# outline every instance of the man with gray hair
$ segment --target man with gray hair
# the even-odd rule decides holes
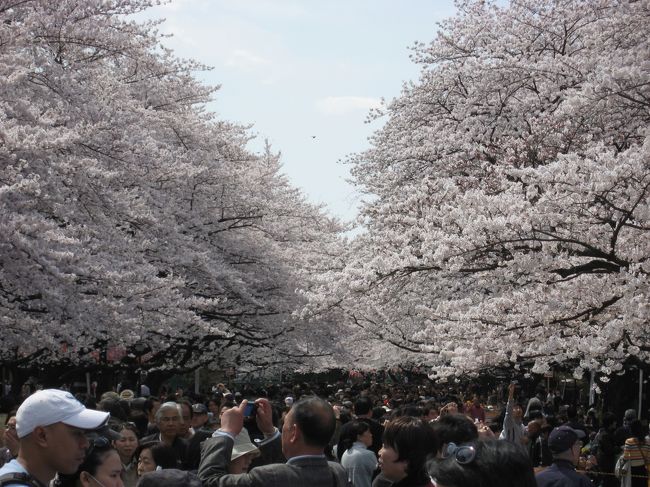
[[[187,461],[187,450],[188,446],[187,441],[179,437],[179,428],[181,424],[181,415],[177,402],[170,401],[162,404],[155,415],[155,422],[160,432],[141,438],[140,445],[149,442],[159,442],[171,447],[176,451],[180,465],[184,467]]]

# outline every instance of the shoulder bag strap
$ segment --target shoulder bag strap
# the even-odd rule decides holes
[[[42,487],[40,483],[30,475],[28,473],[20,472],[11,472],[0,476],[0,487],[4,487],[5,485],[16,484],[20,484],[28,486],[37,487]]]

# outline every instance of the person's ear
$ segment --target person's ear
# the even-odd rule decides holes
[[[35,443],[41,447],[47,447],[48,441],[48,433],[46,427],[38,426],[34,428],[31,434],[32,439]]]
[[[291,443],[295,443],[299,441],[302,437],[302,433],[300,429],[296,423],[294,423],[291,427],[290,434],[290,438],[289,438]]]
[[[90,478],[88,472],[84,471],[82,471],[79,476],[79,480],[82,486],[86,487],[91,485]]]

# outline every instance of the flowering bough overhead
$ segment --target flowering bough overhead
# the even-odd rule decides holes
[[[203,65],[177,59],[161,45],[155,22],[141,24],[128,19],[151,4],[144,0],[0,0],[0,344],[0,361],[92,360],[98,348],[113,347],[146,351],[150,366],[193,367],[204,363],[231,364],[239,357],[243,366],[264,366],[274,362],[301,363],[330,352],[322,346],[332,341],[328,329],[308,327],[292,314],[305,300],[295,290],[307,286],[323,255],[338,254],[340,225],[289,185],[281,173],[279,158],[270,151],[254,155],[245,149],[249,136],[242,127],[214,119],[204,108],[214,90],[199,83],[192,74]]]
[[[443,23],[433,43],[415,45],[413,58],[422,65],[420,81],[405,86],[402,95],[385,106],[386,125],[373,136],[371,149],[350,158],[355,183],[370,196],[359,217],[366,231],[353,242],[343,269],[321,274],[319,287],[311,290],[307,316],[334,309],[345,315],[359,336],[376,344],[359,351],[362,365],[378,366],[407,361],[430,365],[434,377],[479,370],[490,365],[531,362],[535,372],[544,372],[554,363],[579,362],[578,372],[589,369],[607,374],[620,369],[627,356],[648,361],[650,348],[650,2],[646,0],[517,0],[505,7],[484,0],[459,2],[460,15]]]

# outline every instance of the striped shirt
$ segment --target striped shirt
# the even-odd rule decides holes
[[[635,438],[628,438],[625,442],[623,454],[623,458],[630,461],[630,466],[639,466],[650,465],[650,445],[645,443],[641,443]]]

